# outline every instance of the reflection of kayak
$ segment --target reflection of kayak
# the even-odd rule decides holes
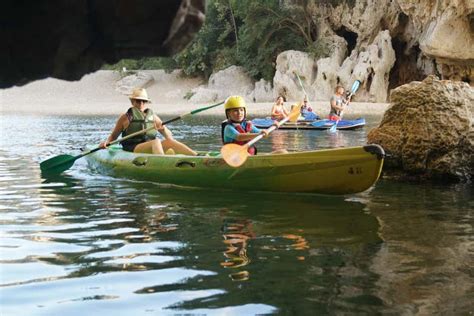
[[[108,149],[100,150],[87,156],[90,166],[107,174],[182,186],[199,187],[253,191],[305,192],[327,194],[349,194],[363,191],[371,187],[379,177],[383,163],[384,151],[379,145],[362,146],[283,154],[274,154],[250,156],[244,165],[238,168],[229,167],[220,156],[198,156],[138,154],[123,151],[120,146],[112,146]]]
[[[325,119],[324,120],[306,121],[298,121],[295,123],[288,122],[281,126],[280,129],[302,129],[319,130],[323,130],[331,128],[337,122]],[[350,130],[360,128],[364,126],[366,122],[364,118],[360,118],[353,120],[342,120],[337,123],[337,129],[346,130]],[[257,118],[251,121],[256,127],[261,128],[267,128],[271,126],[274,121],[269,118]]]

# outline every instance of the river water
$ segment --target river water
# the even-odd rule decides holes
[[[0,285],[1,315],[191,315],[245,315],[262,314],[305,315],[342,314],[468,315],[474,312],[474,246],[472,185],[407,184],[381,179],[372,189],[359,194],[339,197],[304,194],[241,193],[213,190],[181,188],[104,176],[89,170],[84,159],[78,160],[69,171],[53,179],[41,179],[39,162],[52,156],[66,153],[76,155],[81,147],[104,140],[113,125],[115,116],[24,116],[5,114],[1,117],[0,176]],[[259,149],[266,152],[275,149],[303,150],[365,144],[367,131],[379,121],[381,117],[368,117],[368,126],[362,130],[339,132],[334,135],[318,131],[277,131],[261,142]],[[219,124],[221,117],[199,116],[171,126],[175,136],[198,150],[220,150]]]

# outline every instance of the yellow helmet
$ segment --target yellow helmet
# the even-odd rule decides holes
[[[224,106],[226,113],[228,109],[242,108],[246,109],[246,104],[244,99],[240,96],[231,96],[226,99]]]

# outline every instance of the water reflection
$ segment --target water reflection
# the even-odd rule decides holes
[[[238,219],[226,219],[222,227],[223,237],[223,241],[226,246],[226,250],[223,252],[225,259],[221,264],[224,268],[233,269],[244,267],[249,264],[250,260],[247,254],[247,247],[250,240],[256,237],[252,227],[252,222],[247,219],[240,220]],[[245,270],[242,270],[237,272],[233,272],[228,275],[233,281],[244,281],[249,279],[249,272]]]
[[[112,126],[114,118],[67,118],[15,117],[8,118],[0,154],[0,271],[2,314],[17,315],[19,307],[25,315],[54,314],[83,315],[84,311],[112,311],[116,314],[269,314],[345,314],[350,313],[373,314],[466,314],[472,310],[472,233],[473,211],[472,187],[430,187],[380,181],[372,191],[348,197],[330,197],[300,194],[245,193],[191,189],[180,189],[148,183],[107,177],[92,173],[80,159],[64,176],[41,180],[37,162],[43,157],[76,151],[85,144],[95,143],[108,133],[102,126]],[[365,143],[365,130],[338,133],[335,141],[324,131],[276,131],[258,147],[265,152],[283,144],[290,151]],[[201,150],[220,147],[217,119],[204,117],[193,123],[181,122],[172,130]],[[30,138],[18,137],[20,128],[30,131]]]
[[[379,276],[376,286],[377,296],[386,301],[391,301],[396,308],[397,313],[443,314],[467,314],[473,310],[474,304],[472,300],[473,292],[472,262],[474,261],[472,237],[474,218],[474,200],[472,196],[473,191],[471,185],[454,185],[448,191],[445,186],[427,185],[421,187],[416,185],[385,182],[383,186],[384,195],[378,194],[379,188],[375,188],[371,195],[368,205],[381,224],[380,235],[385,241],[380,251],[376,253],[368,268]],[[416,200],[411,196],[416,191]],[[452,194],[458,190],[460,194]]]
[[[63,311],[71,312],[69,307],[85,301],[91,308],[99,308],[106,302],[136,301],[153,310],[171,308],[176,311],[208,311],[210,301],[216,310],[226,310],[233,305],[236,312],[253,305],[251,314],[260,311],[264,313],[292,308],[295,303],[301,305],[297,310],[302,311],[319,302],[322,312],[327,301],[331,299],[323,286],[318,287],[314,284],[331,283],[340,277],[330,266],[338,267],[342,262],[358,270],[349,259],[367,244],[378,243],[377,222],[363,211],[364,205],[358,202],[348,202],[341,198],[330,198],[310,195],[246,194],[244,200],[236,201],[233,193],[169,188],[152,184],[103,177],[91,174],[80,177],[68,175],[44,181],[45,186],[39,190],[44,209],[62,209],[32,219],[30,230],[19,238],[30,236],[39,237],[34,241],[49,246],[58,242],[84,247],[72,253],[51,253],[35,258],[34,262],[46,260],[55,266],[63,266],[69,272],[58,278],[35,280],[28,286],[14,283],[2,292],[9,298],[21,291],[34,291],[45,287],[51,294],[52,302],[64,302]],[[153,304],[142,295],[166,295],[166,305]],[[43,298],[30,300],[26,307],[34,311],[37,305],[42,305],[50,311],[51,305],[43,303]],[[90,289],[86,292],[66,290],[81,280]],[[222,209],[222,205],[229,205],[229,201],[235,201],[230,208]],[[293,293],[291,302],[286,299],[287,292]],[[129,310],[142,310],[138,304]],[[288,278],[298,282],[279,282]],[[347,282],[351,282],[352,275],[347,275]],[[325,273],[313,273],[321,268]]]

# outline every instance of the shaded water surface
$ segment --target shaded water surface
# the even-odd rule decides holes
[[[78,154],[79,148],[104,139],[114,124],[115,117],[59,117],[2,115],[0,158],[0,295],[2,315],[44,315],[87,315],[102,314],[127,315],[185,314],[246,315],[275,313],[301,315],[330,314],[468,314],[473,312],[474,282],[474,248],[472,187],[468,185],[441,186],[404,184],[382,180],[371,190],[357,195],[334,197],[302,194],[236,193],[225,191],[180,188],[108,177],[91,172],[81,159],[66,173],[51,179],[41,179],[39,161],[63,153]],[[369,118],[369,128],[332,135],[316,131],[277,131],[260,144],[261,152],[282,148],[303,150],[365,144],[367,131],[379,118]],[[199,150],[219,150],[219,118],[202,116],[172,125],[175,136]]]

